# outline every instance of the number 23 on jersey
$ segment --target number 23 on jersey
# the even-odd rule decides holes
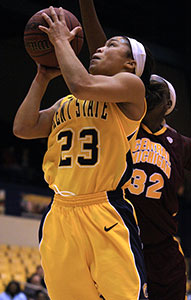
[[[99,141],[98,137],[99,135],[97,129],[93,128],[82,128],[77,134],[77,140],[79,144],[80,142],[80,150],[76,157],[75,158],[73,153],[72,155],[72,149],[74,146],[74,137],[76,133],[74,133],[72,129],[65,130],[59,132],[57,139],[58,142],[61,142],[61,155],[60,160],[59,167],[72,167],[74,160],[79,166],[83,167],[88,166],[95,166],[97,163],[99,159]]]

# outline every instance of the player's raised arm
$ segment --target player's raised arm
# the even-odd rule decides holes
[[[100,23],[99,19],[98,19],[93,0],[79,0],[80,7],[82,20],[83,26],[85,32],[89,50],[91,57],[96,50],[104,45],[107,39],[105,34]]]
[[[48,85],[49,81],[60,74],[60,70],[56,69],[51,69],[53,68],[47,69],[39,65],[37,73],[24,100],[21,104],[17,112],[14,120],[13,129],[13,133],[18,137],[25,139],[43,138],[48,136],[50,132],[52,123],[53,114],[57,108],[58,104],[61,100],[57,101],[54,105],[49,108],[44,110],[40,110],[41,101],[46,90]]]
[[[56,14],[53,7],[51,7],[51,18],[46,14],[42,14],[49,27],[39,26],[39,28],[47,34],[51,42],[54,46],[56,54],[63,77],[71,93],[80,99],[89,99],[102,102],[106,101],[111,102],[126,102],[137,105],[138,102],[141,107],[144,107],[144,99],[145,91],[143,83],[138,77],[143,71],[146,54],[143,46],[135,40],[134,42],[139,49],[138,54],[140,58],[137,62],[132,55],[129,39],[125,37],[118,36],[108,40],[106,44],[103,47],[99,48],[91,60],[89,69],[90,73],[88,72],[73,52],[69,42],[73,35],[73,31],[70,32],[66,25],[64,13],[63,9],[61,7],[59,18]],[[136,68],[136,76],[133,74]]]

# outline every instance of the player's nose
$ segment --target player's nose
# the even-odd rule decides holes
[[[99,47],[96,51],[96,53],[102,53],[104,50],[105,46],[101,47]]]

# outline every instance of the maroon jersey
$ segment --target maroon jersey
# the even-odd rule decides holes
[[[175,217],[178,211],[178,204],[177,193],[178,189],[183,182],[184,172],[184,168],[191,169],[191,139],[181,135],[171,128],[163,127],[160,131],[153,133],[144,125],[142,124],[138,133],[136,143],[133,149],[133,157],[134,169],[131,183],[126,192],[126,197],[131,201],[135,208],[141,232],[141,237],[144,245],[154,244],[159,243],[168,237],[177,233],[177,223]]]

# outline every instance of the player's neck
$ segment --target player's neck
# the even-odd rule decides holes
[[[163,103],[159,103],[153,107],[149,107],[149,105],[148,104],[148,109],[144,118],[142,122],[142,123],[146,125],[152,133],[155,133],[159,131],[163,126],[165,117],[166,109],[165,105]]]
[[[152,118],[152,116],[145,116],[145,117],[142,122],[145,125],[150,129],[150,131],[154,133],[158,131],[163,127],[162,122],[163,122],[163,118]]]

